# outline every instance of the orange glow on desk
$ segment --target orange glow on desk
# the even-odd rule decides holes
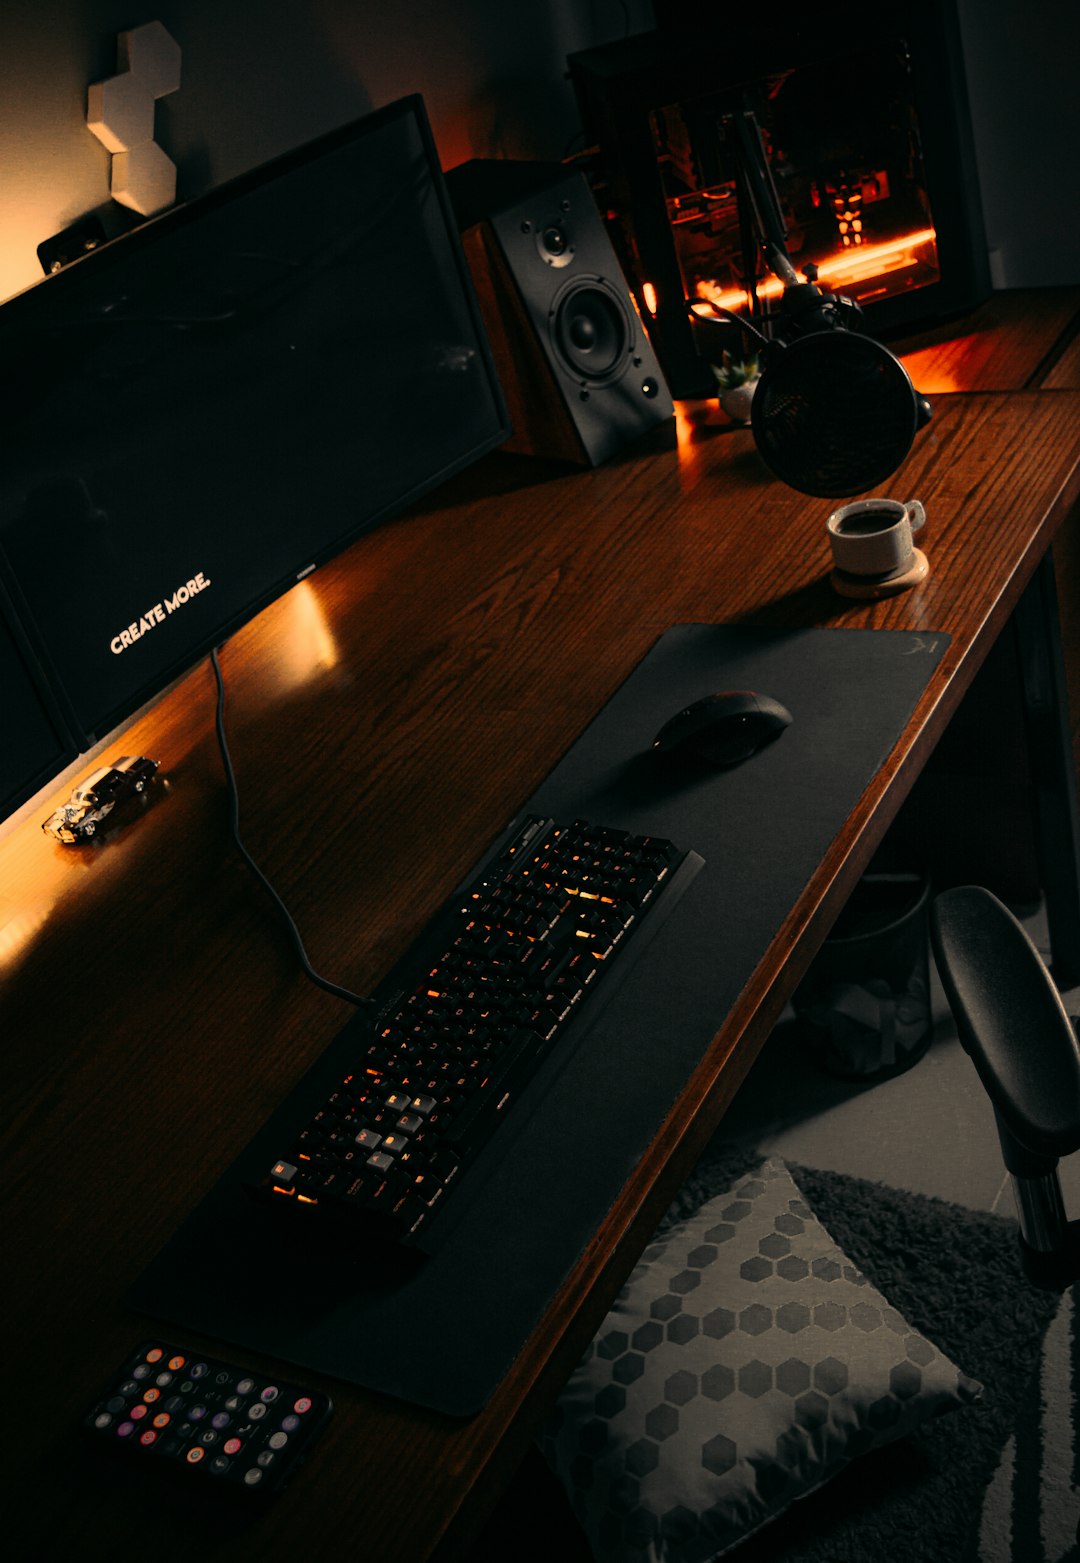
[[[282,611],[286,620],[281,648],[283,659],[287,664],[294,683],[301,683],[317,672],[336,666],[339,660],[339,652],[328,622],[311,581],[306,579],[297,584],[282,600]]]
[[[265,694],[273,698],[284,696],[337,666],[341,655],[313,580],[305,578],[265,609],[259,619],[272,629],[272,635],[265,641],[259,669]],[[229,671],[226,662],[225,671],[228,685]],[[240,630],[237,637],[243,637],[245,630]]]
[[[12,819],[0,847],[2,870],[0,894],[0,974],[10,975],[31,952],[53,915],[81,878],[94,864],[103,849],[99,845],[63,846],[42,832],[41,821],[70,796],[72,789],[101,764],[98,758],[83,766],[81,774],[66,773],[62,784],[52,797],[45,791],[29,801]]]
[[[52,913],[54,903],[50,899],[44,903],[32,904],[15,912],[8,920],[0,925],[0,972],[11,972],[31,947]]]
[[[683,402],[675,401],[675,425],[677,450],[680,458],[684,460],[691,454],[691,449],[697,438],[698,419],[687,408]]]
[[[739,427],[719,406],[716,397],[693,400],[675,400],[675,424],[677,452],[680,464],[688,464],[700,459],[700,445],[721,431],[729,432]]]
[[[950,339],[946,352],[940,344],[898,355],[914,383],[922,394],[933,396],[965,392],[972,389],[971,363],[977,362],[985,344],[979,333],[968,333]]]

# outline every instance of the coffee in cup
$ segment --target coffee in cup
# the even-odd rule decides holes
[[[827,526],[834,564],[845,575],[882,581],[904,574],[912,568],[916,553],[912,536],[925,524],[925,509],[919,500],[899,501],[886,498],[869,498],[841,507],[829,516]]]

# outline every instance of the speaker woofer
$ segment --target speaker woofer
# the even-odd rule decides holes
[[[561,363],[575,378],[599,385],[622,373],[631,349],[633,334],[626,308],[613,290],[598,277],[577,278],[565,286],[553,301],[550,315],[552,344]]]

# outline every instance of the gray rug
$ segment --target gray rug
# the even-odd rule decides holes
[[[1080,1514],[1080,1330],[1080,1292],[1075,1286],[1064,1295],[1044,1335],[1035,1370],[1025,1389],[1014,1426],[983,1499],[977,1547],[978,1563],[1080,1563],[1080,1549],[1076,1544],[1077,1518]]]

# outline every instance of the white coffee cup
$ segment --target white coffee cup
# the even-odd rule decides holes
[[[848,574],[863,577],[885,577],[902,573],[911,566],[914,555],[913,535],[924,525],[926,517],[923,505],[918,500],[900,501],[884,498],[868,498],[843,506],[828,516],[827,527],[834,563],[838,569]]]

